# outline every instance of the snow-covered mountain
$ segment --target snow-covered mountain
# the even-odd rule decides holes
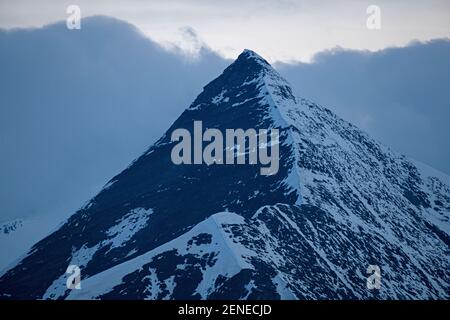
[[[263,59],[254,52],[247,50],[217,78],[211,82],[160,139],[126,169],[111,180],[100,193],[56,231],[36,244],[18,264],[0,277],[0,297],[30,299],[118,299],[392,299],[449,299],[450,291],[450,177],[389,150],[352,125],[315,103],[295,97],[288,83]],[[276,175],[261,176],[257,165],[176,165],[171,162],[171,133],[180,127],[192,131],[195,120],[202,121],[204,128],[280,129],[280,167]],[[81,268],[81,290],[66,289],[67,267],[74,264]],[[381,288],[367,289],[367,269],[371,264],[381,268]]]

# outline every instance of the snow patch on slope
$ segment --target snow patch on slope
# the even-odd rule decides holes
[[[127,214],[120,219],[116,225],[107,230],[106,234],[111,238],[105,241],[102,246],[111,245],[109,250],[123,246],[127,242],[140,230],[146,226],[150,216],[154,211],[151,209],[139,208],[135,208]]]
[[[254,253],[240,244],[232,241],[227,233],[222,228],[228,225],[235,225],[245,223],[244,219],[240,216],[234,213],[228,212],[221,212],[213,215],[197,225],[183,235],[142,255],[93,276],[83,281],[81,290],[71,292],[68,299],[95,299],[104,294],[109,292],[116,286],[121,284],[123,279],[127,274],[140,269],[159,254],[175,249],[179,255],[189,254],[202,255],[206,252],[213,252],[217,253],[217,260],[212,267],[208,267],[203,272],[203,278],[196,290],[205,299],[213,287],[219,275],[229,278],[236,274],[241,270],[245,268],[252,268],[252,265],[248,263],[247,258],[254,255]],[[202,244],[194,246],[190,245],[189,241],[200,234],[207,234],[211,235],[211,242],[207,244]],[[147,297],[150,299],[156,299],[157,292],[153,292]],[[151,277],[155,277],[154,272],[150,269]],[[184,268],[181,264],[178,268]],[[169,292],[173,292],[173,288]]]
[[[107,239],[99,243],[92,247],[87,247],[85,243],[81,248],[77,250],[74,247],[72,251],[71,259],[68,265],[75,265],[82,269],[90,262],[97,251],[102,248],[109,246],[108,251],[122,246],[127,242],[140,230],[147,225],[149,217],[153,212],[153,209],[138,208],[133,209],[116,222],[117,224],[108,229],[106,233],[110,238]],[[47,290],[43,297],[45,299],[56,299],[61,297],[67,292],[66,284],[67,274],[63,273],[59,278],[55,280]]]

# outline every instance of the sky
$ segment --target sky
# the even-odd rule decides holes
[[[79,5],[82,18],[94,15],[107,15],[127,21],[138,27],[146,36],[167,47],[176,45],[191,53],[196,53],[203,43],[226,58],[235,58],[245,48],[252,48],[271,62],[278,61],[296,61],[309,62],[316,53],[337,47],[373,51],[395,46],[406,46],[412,39],[422,41],[450,36],[450,2],[446,0],[348,0],[344,1],[324,0],[315,1],[307,0],[231,0],[225,1],[203,0],[163,0],[159,1],[127,0],[108,1],[104,0],[18,0],[10,1],[0,0],[0,28],[33,27],[67,19],[66,8],[70,5]],[[367,9],[371,4],[380,8],[380,30],[368,29],[366,23],[369,16]],[[191,30],[197,34],[196,42],[192,41]]]

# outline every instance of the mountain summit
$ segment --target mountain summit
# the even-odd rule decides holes
[[[72,216],[56,231],[36,244],[25,257],[0,277],[0,297],[31,299],[342,299],[386,299],[449,298],[450,272],[450,177],[389,150],[352,125],[315,103],[295,97],[289,84],[262,57],[246,49],[218,78],[210,82],[160,139],[126,169],[110,180],[103,190]],[[259,175],[259,165],[175,165],[171,160],[171,151],[175,144],[170,138],[175,129],[184,128],[193,133],[193,121],[202,121],[203,128],[226,129],[279,129],[279,169],[275,175]],[[68,265],[78,265],[81,270],[81,290],[71,290],[66,287]],[[380,286],[370,286],[371,270],[376,270]]]

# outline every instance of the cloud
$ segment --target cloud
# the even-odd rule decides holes
[[[270,61],[282,60],[286,62],[293,59],[307,62],[315,53],[340,45],[346,48],[376,50],[396,45],[403,45],[414,39],[426,40],[450,36],[450,2],[446,0],[399,0],[395,1],[385,0],[351,0],[343,1],[323,0],[319,1],[303,0],[249,0],[245,1],[231,0],[227,1],[197,0],[117,0],[113,1],[95,0],[60,1],[48,0],[16,0],[12,1],[0,1],[0,28],[40,26],[67,18],[66,9],[68,5],[75,4],[79,6],[83,18],[94,15],[109,15],[133,23],[149,37],[161,43],[177,43],[183,41],[180,28],[190,25],[216,51],[229,58],[234,58],[245,48],[251,47]],[[381,8],[381,29],[376,31],[366,28],[367,7],[374,4]]]
[[[160,136],[212,78],[218,75],[228,63],[207,48],[202,46],[197,59],[191,59],[178,51],[169,52],[142,35],[133,26],[111,18],[97,17],[83,20],[81,30],[68,30],[62,22],[39,29],[25,29],[0,32],[0,147],[2,154],[0,161],[0,221],[14,217],[56,212],[65,215],[71,213],[96,192],[110,178],[124,168]]]

